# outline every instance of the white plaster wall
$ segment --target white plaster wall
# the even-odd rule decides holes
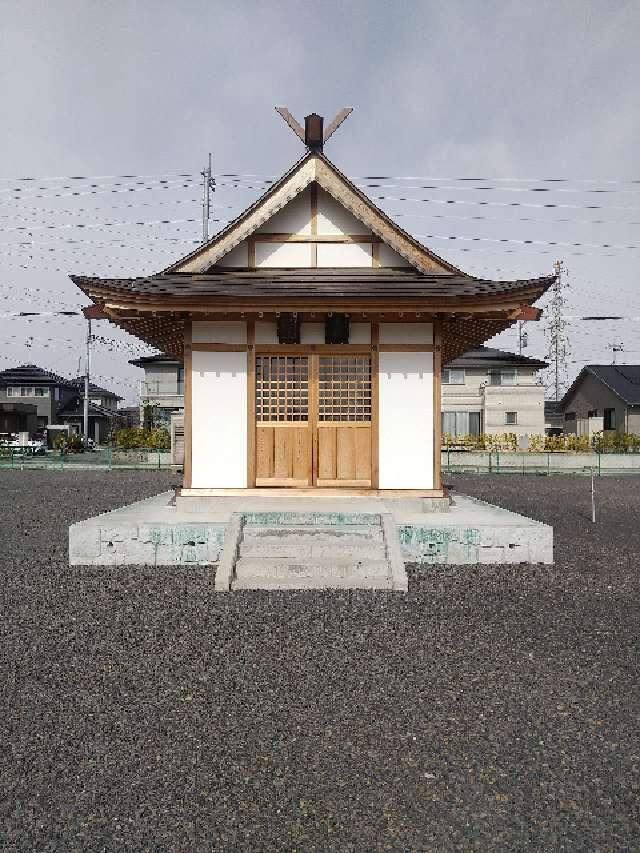
[[[318,187],[317,231],[319,235],[340,235],[347,234],[366,235],[372,233],[367,227],[322,189]]]
[[[291,233],[303,235],[309,235],[311,231],[311,211],[310,190],[308,188],[295,197],[273,216],[257,229],[257,233]]]
[[[369,344],[371,341],[371,327],[369,323],[350,323],[349,336],[349,340],[350,344]]]
[[[247,488],[247,353],[207,352],[193,351],[192,356],[192,488]]]
[[[300,343],[305,345],[314,344],[325,344],[325,328],[324,323],[316,323],[302,322],[300,329]]]
[[[318,243],[317,248],[317,266],[322,268],[331,267],[372,267],[372,244],[346,243]]]
[[[408,261],[384,243],[379,244],[379,263],[381,267],[403,267],[410,266]]]
[[[243,241],[237,246],[217,261],[217,266],[226,267],[248,267],[248,249],[247,242]]]
[[[256,267],[306,268],[311,266],[311,245],[303,243],[286,243],[256,242],[255,247],[255,255]]]
[[[195,343],[218,343],[243,344],[247,342],[246,322],[242,321],[198,321],[192,323],[192,341]]]
[[[255,324],[255,344],[265,344],[278,343],[277,326],[276,322],[262,321],[257,321]]]
[[[433,489],[433,353],[404,352],[400,353],[382,352],[379,356],[379,486],[383,489]]]
[[[433,344],[433,327],[431,323],[382,323],[379,328],[379,342],[386,344]]]

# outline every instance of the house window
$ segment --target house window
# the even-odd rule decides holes
[[[576,413],[574,412],[566,412],[564,415],[564,420],[567,421],[575,421],[576,419]]]
[[[598,412],[597,408],[592,410],[588,410],[588,418],[594,418],[598,417]]]
[[[177,372],[177,394],[180,395],[184,394],[184,367],[178,367]]]
[[[507,411],[505,414],[505,425],[517,425],[517,412]]]
[[[516,384],[517,377],[517,373],[515,369],[502,369],[498,370],[489,370],[489,385],[510,385],[512,386]]]
[[[26,386],[7,387],[7,396],[20,397],[49,397],[49,388]]]
[[[465,384],[465,371],[462,369],[444,369],[442,372],[442,384],[448,384],[461,385]]]
[[[445,412],[442,412],[442,433],[450,435],[454,437],[460,437],[468,435],[480,435],[481,429],[481,414],[479,411],[471,412]]]
[[[604,430],[616,430],[616,410],[613,408],[604,408],[604,421],[603,426]]]

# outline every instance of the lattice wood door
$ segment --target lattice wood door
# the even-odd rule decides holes
[[[317,473],[316,482],[317,486],[370,487],[372,483],[372,402],[371,359],[369,355],[320,355],[318,359]]]
[[[313,444],[310,430],[309,391],[309,356],[256,356],[255,401],[256,425],[256,486],[310,486],[313,478],[312,453]]]

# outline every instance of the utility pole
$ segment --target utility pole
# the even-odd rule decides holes
[[[84,426],[85,450],[88,446],[89,432],[89,398],[90,376],[90,347],[92,338],[91,331],[91,319],[87,317],[88,327],[86,348],[86,366],[84,388]]]
[[[208,229],[208,224],[210,216],[210,192],[215,192],[215,180],[212,176],[212,166],[211,153],[208,154],[208,164],[201,173],[203,180],[203,199],[202,208],[203,230],[203,243],[207,242],[209,238]]]
[[[522,355],[522,350],[528,346],[528,332],[524,330],[524,321],[518,321],[518,335],[519,355]]]
[[[548,347],[545,357],[552,364],[554,396],[556,403],[560,400],[561,383],[566,371],[566,361],[569,354],[569,345],[566,334],[566,322],[564,315],[566,300],[563,293],[567,286],[564,279],[563,261],[557,260],[554,265],[556,280],[553,286],[551,300],[546,311],[548,319],[547,333]]]
[[[616,353],[624,351],[624,346],[623,342],[612,342],[606,347],[612,350],[612,364],[616,365]]]

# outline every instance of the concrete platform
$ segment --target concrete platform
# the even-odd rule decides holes
[[[386,588],[406,589],[405,563],[420,564],[531,563],[553,563],[553,531],[550,526],[466,496],[456,496],[447,512],[438,507],[426,512],[423,498],[341,497],[250,496],[186,497],[175,499],[173,492],[167,492],[72,525],[69,530],[69,565],[174,565],[179,564],[218,565],[216,588],[246,588],[250,576],[260,588],[275,586],[258,580],[270,574],[257,567],[249,572],[247,560],[257,557],[255,539],[248,535],[251,530],[263,528],[264,560],[281,559],[283,588],[294,588],[292,577],[301,579],[297,588],[359,586],[371,588],[372,575],[366,571],[366,559],[377,556],[373,543],[383,541],[389,565]],[[306,556],[298,553],[294,571],[284,537],[294,533]],[[375,564],[375,585],[382,585],[380,565]],[[344,536],[340,544],[326,535],[329,530]],[[371,532],[358,551],[359,538],[370,526]],[[321,573],[335,555],[335,571]],[[235,578],[235,565],[245,559],[239,577]],[[302,534],[306,528],[316,537],[313,543]],[[316,573],[300,571],[306,560]],[[344,560],[353,552],[353,566],[347,567]],[[275,561],[270,569],[277,572]],[[243,530],[248,531],[243,543]]]

